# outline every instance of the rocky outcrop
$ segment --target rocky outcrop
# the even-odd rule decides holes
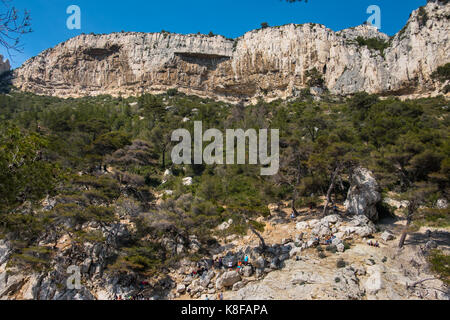
[[[227,272],[226,272],[220,277],[216,280],[216,287],[219,291],[220,290],[226,287],[230,287],[232,286],[241,280],[241,278],[238,272],[236,271],[229,271]]]
[[[375,205],[381,200],[381,195],[379,191],[379,187],[377,182],[373,176],[373,173],[367,169],[358,167],[354,170],[351,177],[351,184],[347,196],[347,198],[344,204],[347,212],[354,215],[364,215],[372,221],[378,221],[378,213]]]
[[[4,58],[1,54],[0,56],[0,75],[4,74],[5,72],[10,71],[11,68],[9,60],[7,58],[4,62],[3,60]]]
[[[114,293],[123,294],[135,290],[132,286],[128,287],[120,283],[120,279],[116,276],[104,273],[107,263],[116,253],[117,245],[127,234],[126,226],[119,224],[114,224],[100,229],[107,240],[105,243],[96,243],[86,242],[81,245],[72,242],[68,237],[64,236],[57,241],[56,252],[52,257],[48,258],[48,268],[40,269],[33,269],[17,267],[11,264],[12,250],[8,242],[0,241],[0,299],[75,300],[112,299]],[[72,274],[68,268],[74,266],[79,270],[82,287],[76,290],[70,289],[67,285],[67,280]],[[43,238],[40,244],[43,248],[52,245]]]
[[[21,90],[48,95],[65,96],[79,96],[104,94],[121,95],[136,95],[144,92],[159,93],[174,87],[186,93],[213,97],[230,101],[239,101],[261,97],[267,100],[295,96],[306,86],[315,86],[319,79],[313,79],[307,74],[314,69],[318,71],[314,77],[323,79],[323,83],[332,93],[345,95],[361,91],[372,93],[405,94],[420,94],[437,92],[447,84],[434,82],[431,75],[438,67],[450,62],[449,20],[450,4],[438,1],[431,1],[421,11],[417,10],[413,12],[405,28],[391,39],[386,35],[367,25],[335,32],[319,24],[288,25],[251,31],[236,39],[227,39],[221,36],[187,35],[167,33],[116,33],[104,35],[80,35],[43,52],[30,60],[14,72],[13,84]],[[369,48],[359,40],[375,38],[386,43],[387,47],[384,51]],[[425,11],[427,20],[422,18]]]

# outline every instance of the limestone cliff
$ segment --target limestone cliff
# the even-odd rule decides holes
[[[330,92],[344,95],[362,91],[384,94],[427,94],[439,92],[446,84],[436,82],[430,77],[437,67],[450,62],[449,22],[450,6],[447,1],[430,1],[423,9],[414,11],[404,29],[391,38],[366,25],[335,32],[319,24],[288,25],[251,31],[234,40],[218,36],[210,37],[203,35],[183,35],[168,33],[116,33],[104,35],[80,35],[45,51],[24,63],[14,74],[13,84],[20,89],[40,94],[63,96],[77,96],[107,94],[135,95],[144,92],[161,92],[171,88],[178,88],[181,92],[235,101],[260,97],[270,99],[291,97],[310,84],[307,72],[316,68]],[[365,39],[376,38],[386,42],[387,47],[383,50],[370,49],[359,41],[361,37]]]

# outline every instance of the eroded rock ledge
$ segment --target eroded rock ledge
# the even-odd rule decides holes
[[[156,93],[176,88],[185,93],[207,96],[230,101],[238,101],[262,97],[267,100],[292,97],[308,85],[307,72],[316,67],[331,93],[344,95],[362,91],[373,93],[406,95],[438,94],[446,84],[436,82],[430,77],[437,67],[450,62],[449,20],[450,4],[438,1],[430,1],[423,9],[414,11],[404,29],[391,39],[370,26],[362,26],[335,32],[319,24],[288,25],[251,31],[234,40],[220,36],[186,35],[167,33],[116,33],[104,35],[80,35],[43,52],[30,60],[14,72],[13,84],[21,90],[42,94],[66,97],[106,94],[128,96],[145,92]],[[384,50],[371,49],[355,40],[359,37],[366,39],[378,38],[390,45]],[[422,19],[425,10],[428,19]]]

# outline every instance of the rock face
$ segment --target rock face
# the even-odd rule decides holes
[[[350,188],[347,195],[347,199],[344,204],[348,213],[356,215],[364,215],[373,221],[378,221],[378,213],[376,209],[376,204],[381,200],[381,196],[378,190],[379,186],[370,170],[363,168],[356,168],[352,174]]]
[[[296,96],[304,88],[312,84],[307,72],[315,68],[324,81],[324,85],[334,94],[350,94],[361,91],[372,93],[407,94],[423,94],[436,93],[446,85],[432,80],[431,75],[438,67],[450,62],[449,20],[450,4],[438,1],[431,1],[424,7],[428,20],[422,19],[423,11],[414,11],[404,29],[391,39],[370,26],[366,25],[335,32],[319,24],[288,25],[251,31],[234,40],[220,36],[186,35],[167,33],[116,33],[104,35],[80,35],[43,52],[30,60],[14,72],[13,84],[20,89],[40,94],[63,96],[76,96],[107,94],[137,95],[145,92],[156,93],[175,88],[186,93],[212,97],[229,101],[239,101],[261,97],[267,100]],[[374,38],[388,42],[389,46],[383,52],[358,44],[357,37]]]
[[[230,287],[241,280],[241,278],[238,272],[236,271],[227,271],[229,272],[225,272],[222,276],[217,279],[216,283],[216,287],[219,291],[220,290],[226,287]]]
[[[129,240],[131,227],[125,222],[114,221],[100,225],[92,222],[87,222],[81,226],[81,230],[93,230],[99,232],[106,241],[100,242],[86,240],[82,243],[74,241],[68,234],[56,234],[50,229],[39,241],[39,248],[53,248],[50,255],[45,256],[46,268],[23,267],[14,261],[14,251],[8,235],[4,240],[0,240],[0,300],[20,300],[24,299],[45,300],[91,300],[96,299],[105,300],[114,299],[114,294],[125,296],[133,295],[139,292],[139,276],[133,273],[122,274],[106,271],[112,259],[117,256],[120,247]],[[151,284],[146,288],[149,292],[166,291],[169,284],[162,282],[155,285]],[[69,276],[79,274],[81,288],[75,290],[68,285]],[[70,224],[70,220],[60,222],[65,225]],[[208,275],[209,279],[213,276]],[[48,202],[52,202],[51,198]]]
[[[10,70],[11,68],[9,60],[7,58],[4,62],[3,59],[4,58],[1,54],[0,56],[0,75],[1,75],[6,72]]]

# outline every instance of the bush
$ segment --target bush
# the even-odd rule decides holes
[[[50,258],[51,250],[48,248],[35,246],[37,247],[30,247],[22,249],[19,252],[12,255],[12,259],[8,262],[9,266],[14,266],[22,268],[26,270],[30,270],[40,272],[44,271],[49,269],[50,265]]]
[[[307,85],[310,87],[316,87],[323,88],[325,83],[325,80],[323,79],[323,75],[318,71],[316,67],[314,67],[314,68],[305,72],[305,78],[307,78]]]
[[[450,63],[448,63],[446,64],[438,67],[432,74],[432,78],[436,79],[442,82],[444,82],[448,80],[450,80]]]
[[[138,272],[150,276],[157,272],[163,264],[161,255],[163,251],[160,245],[152,243],[139,243],[138,246],[128,248],[124,248],[117,260],[112,265],[108,267],[109,271],[116,273],[127,273],[130,271]]]
[[[342,259],[339,259],[336,264],[337,268],[344,268],[346,266],[346,262]]]
[[[350,244],[347,242],[345,241],[343,242],[344,246],[344,250],[349,250],[350,248]]]
[[[440,276],[441,280],[445,282],[448,285],[450,285],[450,255],[446,254],[439,250],[436,249],[431,251],[430,255],[428,256],[428,260],[431,266],[431,270],[435,272]]]
[[[124,133],[120,132],[111,132],[104,134],[97,138],[88,149],[88,152],[99,155],[105,155],[113,152],[125,146],[126,145],[131,143],[130,136]]]
[[[424,7],[420,7],[418,13],[418,18],[419,26],[424,27],[422,26],[426,26],[426,24],[429,18],[427,13]]]
[[[367,48],[371,50],[375,50],[379,51],[382,56],[384,56],[384,50],[388,48],[390,43],[386,41],[378,38],[372,38],[366,39],[360,36],[356,38],[356,42],[357,42],[359,46],[367,46]]]
[[[175,88],[170,88],[172,89],[168,89],[166,93],[167,93],[168,96],[172,97],[177,95],[178,94],[178,90]]]
[[[82,185],[89,188],[94,188],[110,199],[117,199],[120,195],[120,187],[117,181],[107,176],[103,176],[99,177],[88,175],[81,176],[74,176],[73,181],[75,184]]]
[[[326,247],[326,251],[333,253],[336,253],[337,251],[337,249],[335,245],[329,245]]]

